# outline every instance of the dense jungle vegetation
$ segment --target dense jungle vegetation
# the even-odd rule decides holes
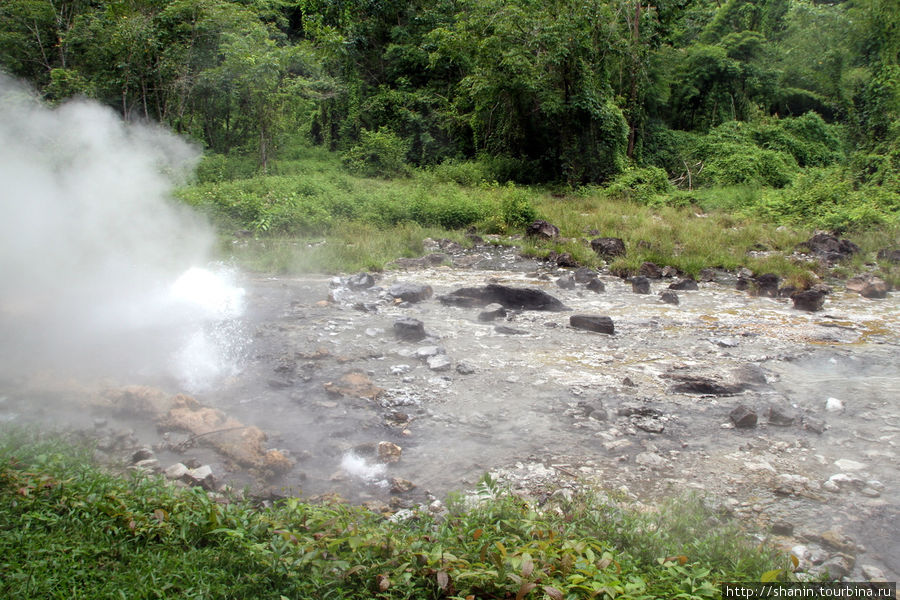
[[[900,17],[895,0],[590,0],[411,0],[116,0],[3,0],[0,4],[0,67],[33,85],[52,104],[78,95],[97,99],[131,120],[154,120],[198,141],[208,151],[199,169],[199,184],[183,193],[189,203],[208,209],[218,221],[265,236],[331,233],[353,221],[377,228],[400,226],[456,228],[477,224],[482,231],[506,232],[525,217],[566,218],[566,205],[584,215],[627,210],[620,205],[724,212],[728,218],[795,227],[846,232],[878,231],[878,242],[896,242],[900,212]],[[598,217],[562,230],[575,237],[601,225],[613,227]],[[735,259],[720,254],[705,266],[734,267]],[[702,257],[690,257],[680,267],[691,273]]]

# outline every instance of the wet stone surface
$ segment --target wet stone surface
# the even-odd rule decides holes
[[[405,270],[335,280],[330,277],[244,278],[248,310],[242,318],[248,337],[241,372],[196,396],[198,402],[268,434],[267,445],[291,458],[294,467],[279,473],[247,472],[198,438],[186,446],[180,431],[163,431],[136,416],[109,414],[91,401],[98,384],[79,384],[80,404],[72,404],[72,384],[48,386],[42,381],[3,382],[0,419],[59,419],[59,410],[71,410],[71,422],[109,441],[109,455],[152,447],[161,472],[181,462],[186,469],[209,465],[216,482],[250,482],[275,494],[313,497],[335,493],[355,502],[381,502],[398,509],[473,486],[486,471],[530,494],[551,494],[583,484],[611,490],[623,487],[633,496],[647,501],[694,489],[708,494],[727,511],[771,531],[786,547],[803,546],[810,564],[845,566],[820,536],[834,530],[866,548],[854,550],[856,575],[862,563],[894,580],[900,575],[900,544],[893,530],[900,515],[900,352],[898,295],[873,300],[837,287],[816,313],[794,309],[790,299],[753,295],[707,279],[680,288],[678,306],[632,291],[632,283],[603,272],[574,276],[575,270],[525,260],[506,248],[473,252],[441,247],[455,266],[422,263]],[[440,302],[440,298],[463,288],[493,289],[497,285],[545,292],[570,310],[544,311],[505,306]],[[569,326],[572,314],[605,316],[616,326],[603,336]],[[397,286],[410,281],[434,291],[405,299]],[[129,382],[156,385],[172,395],[181,392],[173,381]],[[603,294],[589,290],[590,281],[602,282]],[[570,276],[574,287],[559,287],[556,281]],[[112,434],[121,428],[131,432],[120,441]]]

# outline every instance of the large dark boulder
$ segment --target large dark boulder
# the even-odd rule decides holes
[[[431,297],[433,293],[431,286],[412,282],[401,282],[394,283],[388,290],[388,293],[395,298],[399,298],[406,302],[415,303],[425,300]]]
[[[559,237],[560,231],[558,227],[544,220],[537,220],[526,227],[525,235],[531,237],[536,237],[546,239],[554,239]]]
[[[590,282],[591,280],[596,278],[598,274],[598,270],[588,267],[581,267],[574,272],[573,276],[576,282],[584,284]]]
[[[795,309],[811,312],[815,312],[822,309],[827,292],[822,289],[811,289],[803,291],[795,292],[790,297],[793,303]]]
[[[778,276],[772,273],[767,273],[754,277],[754,293],[758,296],[775,298],[778,297],[778,291],[780,280]]]
[[[699,288],[698,284],[694,279],[686,278],[679,281],[673,283],[668,286],[670,290],[698,290]]]
[[[846,258],[860,251],[859,247],[849,240],[841,239],[831,234],[825,233],[819,233],[797,246],[797,250],[809,252],[830,262],[836,262]]]
[[[678,305],[680,301],[677,295],[674,291],[669,290],[665,290],[660,293],[660,299],[662,302],[674,305]]]
[[[632,289],[633,293],[640,294],[650,294],[650,283],[647,277],[640,276],[636,276],[631,279]]]
[[[609,237],[591,239],[591,248],[601,257],[609,257],[624,256],[626,253],[626,248],[623,240],[619,238]]]
[[[610,335],[614,334],[614,325],[610,317],[606,316],[582,315],[572,315],[570,318],[570,326],[577,329],[582,329],[599,333],[609,334]]]
[[[602,281],[598,278],[593,278],[586,283],[586,288],[596,293],[600,293],[605,292],[605,286]]]
[[[414,342],[420,341],[426,337],[426,335],[423,322],[412,318],[400,318],[393,325],[393,329],[396,337],[400,340]]]
[[[459,306],[471,299],[469,306],[485,306],[492,303],[497,303],[508,309],[525,310],[558,311],[569,310],[558,299],[541,290],[533,288],[518,288],[495,284],[489,284],[483,287],[460,288],[438,299],[443,303]]]

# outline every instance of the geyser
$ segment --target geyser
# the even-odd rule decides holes
[[[207,270],[213,237],[209,224],[170,198],[173,188],[190,175],[200,154],[196,147],[158,126],[124,123],[115,113],[97,104],[80,99],[49,109],[19,84],[0,73],[0,240],[0,340],[0,378],[42,373],[112,377],[130,382],[136,378],[175,376],[193,392],[227,369],[225,363],[232,362],[238,328],[233,324],[242,309],[242,294],[222,269]]]

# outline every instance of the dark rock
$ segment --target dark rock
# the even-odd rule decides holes
[[[848,280],[845,287],[849,291],[854,291],[867,298],[885,298],[889,289],[888,284],[882,279],[870,274],[865,274],[854,277]]]
[[[765,370],[758,365],[750,363],[745,363],[731,370],[730,375],[733,380],[740,389],[744,389],[767,385],[768,383]],[[727,343],[724,347],[728,347]]]
[[[500,326],[495,326],[494,331],[500,334],[509,335],[527,335],[528,331],[517,329],[511,327],[499,325]]]
[[[462,361],[457,363],[456,370],[458,374],[464,375],[468,375],[476,373],[476,368],[468,362]]]
[[[738,405],[728,414],[731,420],[737,428],[752,428],[756,426],[757,422],[757,416],[756,412],[744,405]]]
[[[647,278],[654,279],[658,279],[662,278],[662,271],[659,266],[654,263],[650,262],[643,262],[639,269],[639,275]]]
[[[671,377],[680,382],[671,388],[672,391],[677,393],[698,394],[721,396],[728,396],[737,394],[745,389],[743,385],[738,385],[721,383],[707,377],[691,375],[675,375]]]
[[[859,247],[848,240],[838,238],[833,235],[825,233],[819,233],[797,246],[797,250],[809,252],[830,262],[835,262],[848,257],[860,251]]]
[[[605,334],[614,334],[614,325],[611,318],[607,316],[581,315],[572,315],[570,318],[570,326],[577,329],[582,329]]]
[[[375,282],[374,278],[370,273],[361,272],[347,278],[346,284],[350,289],[355,290],[367,289],[373,286]]]
[[[625,402],[617,409],[616,414],[619,416],[631,417],[635,416],[646,417],[660,417],[664,414],[660,410],[646,405],[633,402]]]
[[[650,294],[650,283],[647,277],[640,276],[636,276],[631,279],[632,289],[633,293],[640,294]]]
[[[677,276],[678,272],[676,268],[670,266],[666,266],[661,269],[661,274],[663,278],[672,278]]]
[[[560,311],[568,310],[558,299],[538,289],[530,288],[517,288],[496,284],[488,284],[487,286],[475,288],[461,288],[446,296],[440,297],[441,303],[457,305],[462,298],[473,298],[476,302],[471,306],[485,306],[492,303],[498,303],[508,309],[527,310]]]
[[[715,269],[709,268],[705,268],[700,271],[699,276],[700,281],[707,282],[715,282],[717,279],[717,273]]]
[[[895,263],[900,263],[900,249],[895,248],[891,249],[886,248],[881,250],[877,254],[877,258],[880,260],[884,260],[888,262]]]
[[[401,318],[393,323],[393,329],[396,337],[401,340],[413,342],[423,340],[426,336],[423,322],[412,318]]]
[[[441,304],[449,306],[454,306],[462,308],[473,308],[485,306],[484,301],[480,298],[472,296],[464,296],[452,293],[437,297]]]
[[[637,428],[650,433],[662,433],[664,430],[664,424],[656,418],[640,417],[632,419],[632,424]]]
[[[526,227],[525,235],[531,237],[537,237],[545,239],[554,239],[558,237],[560,233],[559,228],[544,220],[537,220]]]
[[[790,298],[794,294],[801,290],[792,285],[786,285],[779,288],[777,296],[780,298]]]
[[[826,293],[822,290],[812,289],[793,293],[790,297],[793,303],[795,309],[811,312],[815,312],[821,310],[823,306]]]
[[[767,415],[767,422],[771,425],[785,427],[793,425],[797,419],[795,415],[789,411],[775,406],[770,406]]]
[[[626,248],[623,240],[619,238],[609,237],[599,238],[591,240],[591,248],[601,257],[609,257],[624,256],[626,253]]]
[[[779,520],[772,523],[770,530],[774,535],[789,536],[793,535],[794,527],[791,523],[783,520]]]
[[[474,233],[467,233],[466,238],[470,241],[476,246],[484,244],[484,239],[480,236]]]
[[[625,377],[622,381],[622,385],[623,385],[627,387],[636,387],[636,385],[630,377]]]
[[[808,416],[803,417],[803,428],[807,430],[811,431],[817,434],[823,434],[827,427],[825,421],[816,417]]]
[[[774,298],[778,296],[778,289],[780,278],[776,275],[772,273],[766,273],[758,276],[754,278],[754,291],[755,295]]]
[[[665,303],[676,305],[680,304],[678,296],[674,291],[669,290],[665,290],[660,293],[660,299]]]
[[[673,283],[669,285],[669,289],[682,291],[697,290],[699,289],[698,283],[694,280],[689,278],[686,278],[679,281]]]
[[[574,259],[570,253],[563,253],[559,254],[555,252],[551,252],[547,258],[548,261],[556,264],[557,266],[567,268],[574,268],[579,266],[579,263]]]
[[[598,278],[594,278],[587,282],[586,288],[596,293],[600,293],[605,292],[605,286],[602,281]]]
[[[590,282],[591,280],[596,279],[598,274],[596,270],[588,267],[581,267],[575,271],[573,275],[574,279],[578,283],[585,284]]]
[[[140,448],[132,454],[130,462],[133,464],[146,460],[151,459],[155,456],[153,452],[150,448]]]
[[[484,322],[492,321],[498,318],[506,317],[507,313],[506,309],[500,303],[495,303],[486,306],[482,312],[478,316],[478,320]]]
[[[740,276],[736,279],[735,289],[739,291],[744,291],[750,288],[750,280],[744,277]]]
[[[412,282],[397,282],[388,289],[388,293],[395,298],[399,298],[406,302],[415,303],[425,300],[431,297],[433,293],[431,286]]]
[[[576,285],[575,279],[571,275],[567,275],[559,278],[556,282],[557,286],[562,289],[575,289]]]
[[[810,574],[815,576],[826,575],[829,580],[839,580],[849,575],[852,571],[855,561],[853,557],[840,553],[825,561],[820,565],[810,570]]]

